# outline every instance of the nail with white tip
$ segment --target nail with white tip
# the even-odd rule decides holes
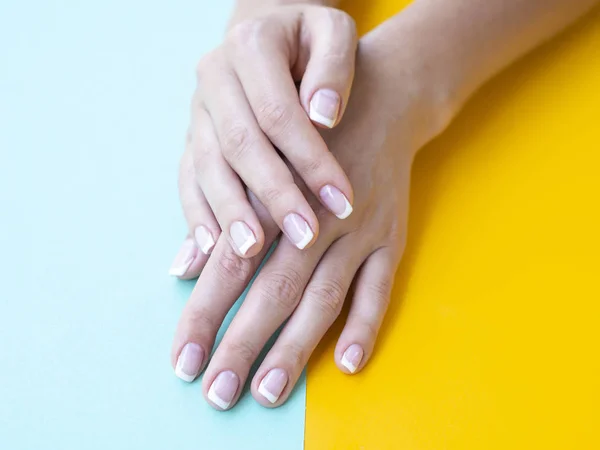
[[[169,270],[169,275],[180,277],[185,275],[197,254],[197,248],[195,244],[193,239],[187,238],[184,242],[173,262],[171,267]]]
[[[351,373],[355,373],[357,369],[360,364],[363,357],[363,350],[360,346],[356,344],[351,344],[346,350],[343,355],[341,360],[341,364]]]
[[[187,382],[192,382],[198,375],[203,361],[204,351],[197,343],[187,343],[183,348],[178,358],[175,370],[176,376]]]
[[[269,371],[259,385],[258,392],[272,404],[276,403],[284,389],[288,381],[287,373],[283,369],[277,368]]]
[[[210,401],[222,410],[228,409],[234,398],[239,385],[239,377],[233,372],[229,370],[220,373],[215,379],[209,389],[207,396]]]
[[[340,219],[345,219],[354,211],[352,206],[346,197],[340,190],[335,187],[330,185],[326,185],[320,190],[319,194],[322,201],[328,209]]]
[[[205,227],[201,225],[196,228],[194,234],[195,239],[198,246],[202,252],[206,255],[210,254],[215,244],[213,237],[209,230]]]
[[[241,221],[233,222],[230,228],[230,235],[240,254],[244,256],[252,246],[256,244],[257,240],[254,234],[247,224]]]
[[[320,124],[328,128],[332,128],[335,124],[337,120],[341,103],[339,95],[335,91],[328,89],[319,89],[313,96],[310,101],[309,108],[309,116],[311,120]]]
[[[283,219],[283,228],[287,236],[294,245],[298,248],[303,249],[312,241],[314,234],[306,221],[299,215],[295,213],[290,213]]]

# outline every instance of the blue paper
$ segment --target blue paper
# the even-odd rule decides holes
[[[197,0],[151,1],[3,0],[0,9],[0,450],[178,449],[299,449],[303,447],[305,391],[303,379],[287,404],[273,411],[259,406],[246,391],[237,407],[225,413],[215,411],[204,402],[198,382],[188,385],[174,376],[169,360],[171,342],[177,320],[193,285],[169,278],[166,272],[184,237],[186,229],[178,202],[176,177],[179,157],[182,152],[197,59],[220,41],[232,2]]]

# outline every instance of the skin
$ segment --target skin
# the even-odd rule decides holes
[[[580,17],[597,2],[590,0],[419,0],[359,41],[352,92],[342,120],[334,130],[320,130],[320,135],[354,188],[354,212],[346,220],[339,220],[322,205],[288,160],[286,166],[319,222],[320,234],[311,247],[302,251],[283,238],[255,282],[210,362],[204,355],[210,354],[219,325],[255,272],[266,250],[279,234],[279,224],[249,189],[247,199],[264,231],[263,245],[253,258],[242,258],[233,250],[226,236],[220,235],[210,257],[198,251],[182,278],[200,277],[178,325],[171,354],[174,368],[186,343],[198,343],[203,353],[200,371],[205,371],[201,386],[208,402],[219,410],[219,406],[207,398],[208,390],[219,373],[232,370],[238,382],[231,408],[238,399],[244,384],[249,381],[253,398],[266,407],[280,406],[287,398],[317,344],[338,315],[353,284],[349,316],[336,348],[334,360],[343,373],[351,373],[342,363],[343,354],[350,345],[358,345],[363,352],[355,372],[360,371],[372,356],[376,338],[389,301],[394,275],[403,252],[406,235],[411,164],[418,149],[445,129],[471,94],[491,76]],[[189,143],[181,162],[180,195],[190,230],[212,213],[194,166],[194,145]],[[273,404],[259,393],[259,385],[269,370],[282,369],[286,378],[285,388]],[[246,380],[250,369],[267,340],[285,320],[289,320],[252,380]],[[240,20],[246,10],[259,15],[261,8],[243,1],[232,19]]]

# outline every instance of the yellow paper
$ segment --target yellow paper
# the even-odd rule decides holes
[[[397,277],[391,306],[370,364],[359,376],[343,376],[333,363],[333,350],[345,318],[338,321],[309,364],[306,433],[306,450],[359,449],[600,449],[600,357],[600,12],[597,8],[590,16],[491,81],[469,104],[446,133],[422,151],[414,166],[408,247]],[[399,10],[398,1],[357,1],[346,3],[363,33]]]

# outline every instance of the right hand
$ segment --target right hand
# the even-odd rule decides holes
[[[196,238],[198,248],[208,255],[223,230],[235,253],[245,259],[259,254],[265,242],[264,232],[246,193],[246,187],[262,203],[277,225],[297,248],[304,249],[314,242],[318,234],[318,220],[313,210],[296,184],[289,168],[276,150],[280,151],[309,189],[339,219],[346,218],[352,211],[353,192],[347,176],[331,153],[314,125],[331,128],[339,122],[347,104],[353,78],[357,40],[354,22],[347,14],[332,8],[303,5],[276,7],[262,15],[239,23],[230,30],[223,44],[203,58],[197,68],[198,85],[193,97],[187,149],[192,156],[197,182],[206,198],[202,208],[189,213],[190,234]],[[295,82],[301,82],[298,94]]]

